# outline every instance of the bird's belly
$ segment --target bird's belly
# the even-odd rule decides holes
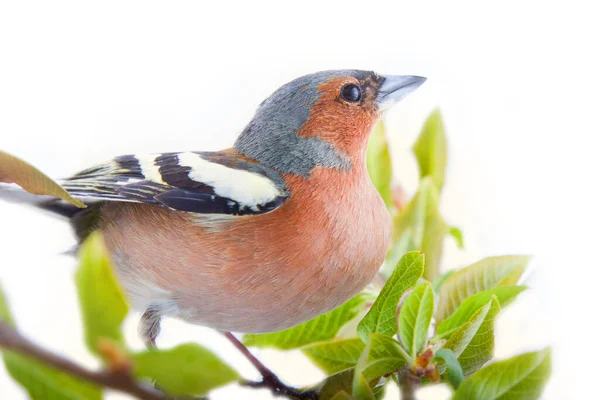
[[[169,315],[216,329],[243,332],[264,332],[281,330],[298,324],[339,306],[363,289],[371,280],[383,262],[389,241],[389,219],[385,208],[359,215],[351,215],[332,224],[330,216],[309,213],[294,221],[291,216],[277,216],[278,211],[259,217],[238,218],[233,221],[212,221],[205,225],[190,222],[190,217],[162,208],[142,205],[115,210],[120,214],[109,220],[119,222],[103,227],[118,273],[134,307],[143,310],[151,306]],[[148,207],[153,212],[144,209],[143,216],[135,210]]]

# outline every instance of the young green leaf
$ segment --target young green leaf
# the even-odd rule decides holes
[[[358,361],[364,349],[365,345],[360,338],[354,338],[350,339],[340,340],[318,343],[302,348],[302,352],[323,371],[328,375],[332,375],[337,373],[354,367]]]
[[[418,284],[415,288],[406,298],[400,310],[398,318],[398,331],[401,342],[414,359],[423,347],[426,341],[429,328],[434,310],[434,295],[430,283],[425,281]]]
[[[42,364],[28,357],[21,356],[20,354],[4,349],[0,348],[3,354],[4,364],[10,376],[24,388],[32,399],[73,400],[100,400],[102,397],[102,392],[100,388],[87,382],[80,380],[58,370]],[[0,320],[15,329],[14,319],[10,311],[8,303],[0,285]]]
[[[460,249],[464,249],[464,241],[462,232],[459,228],[455,227],[450,227],[449,232],[450,236],[451,236],[455,239],[457,247]]]
[[[454,274],[457,270],[450,270],[446,272],[433,283],[433,289],[435,294],[439,294],[441,287],[441,286],[450,276]]]
[[[520,293],[527,288],[524,286],[503,286],[481,292],[469,297],[463,301],[459,307],[453,314],[438,325],[436,332],[437,338],[445,338],[469,320],[474,313],[490,301],[495,295],[501,307],[503,308],[512,302]]]
[[[315,387],[313,388],[318,394],[318,400],[353,400],[350,394],[352,393],[352,385],[354,374],[354,369],[349,369],[330,376],[325,379]]]
[[[370,345],[367,357],[361,368],[361,373],[369,382],[398,370],[412,361],[410,356],[406,353],[398,342],[393,338],[375,333],[370,336]]]
[[[101,234],[96,232],[89,236],[80,249],[80,265],[75,276],[84,327],[85,340],[88,348],[93,353],[100,356],[99,346],[104,339],[124,347],[124,343],[121,326],[128,312],[128,307],[123,293],[113,271],[111,262]]]
[[[32,399],[73,400],[98,400],[102,399],[102,392],[100,388],[80,379],[71,376],[56,369],[48,367],[31,359],[9,351],[4,351],[4,360],[5,366],[10,376],[24,388]]]
[[[494,345],[494,320],[500,309],[500,304],[494,295],[491,300],[472,315],[468,321],[450,335],[444,347],[452,351],[457,358],[462,368],[464,375],[468,376],[474,372],[493,357]]]
[[[438,323],[444,320],[458,309],[463,300],[479,292],[502,286],[511,286],[516,284],[524,271],[531,258],[528,256],[502,256],[486,258],[455,273],[451,276],[441,285],[440,292],[440,297],[438,307],[435,317]]]
[[[369,384],[369,380],[363,375],[363,371],[366,367],[369,356],[371,349],[371,341],[369,340],[354,370],[354,373],[352,385],[352,395],[354,398],[366,400],[375,400],[374,394]]]
[[[418,252],[409,252],[401,258],[392,274],[385,284],[370,310],[360,322],[357,328],[358,336],[366,343],[371,333],[379,333],[384,335],[393,336],[396,332],[396,311],[400,298],[406,291],[414,286],[423,273],[424,263],[424,255]]]
[[[405,352],[397,341],[390,337],[375,333],[370,336],[354,370],[353,385],[352,393],[354,398],[359,399],[376,399],[372,384],[378,382],[381,377],[397,371],[406,365],[411,361],[409,355]],[[381,391],[377,390],[378,396],[382,395]]]
[[[339,391],[341,392],[336,393],[334,397],[331,398],[331,400],[354,400],[351,395],[344,391]],[[327,398],[323,397],[319,397],[319,399],[324,398],[322,399],[327,400]]]
[[[222,361],[210,351],[197,344],[189,343],[167,350],[151,350],[138,353],[133,356],[134,364],[134,376],[148,378],[154,381],[169,394],[177,396],[188,395],[202,395],[213,389],[227,384],[240,378],[237,372]]]
[[[551,374],[551,350],[547,348],[537,352],[531,352],[491,364],[480,370],[464,381],[453,397],[456,400],[531,400],[539,398],[542,394],[546,383]]]
[[[447,147],[445,130],[440,110],[436,109],[429,115],[424,124],[417,140],[413,146],[413,150],[419,165],[421,179],[430,176],[437,187],[441,191],[444,183],[444,178],[447,161]]]
[[[445,372],[447,373],[448,379],[454,390],[458,389],[464,379],[462,368],[456,357],[453,352],[447,349],[441,349],[435,353],[434,361],[442,361],[444,365]]]
[[[360,294],[341,306],[316,318],[291,328],[278,332],[263,334],[248,334],[244,335],[243,340],[244,345],[258,347],[269,347],[284,350],[295,349],[313,343],[332,340],[344,325],[356,317],[364,305],[365,301],[365,296]]]
[[[379,383],[377,383],[375,387],[372,388],[375,399],[376,400],[383,400],[385,396],[386,392],[387,385],[390,380],[389,378],[382,378]]]
[[[373,184],[380,194],[387,206],[390,207],[393,201],[391,184],[392,180],[392,164],[387,140],[385,134],[385,130],[383,122],[379,121],[371,133],[368,146],[367,157],[367,166],[371,180]]]
[[[364,351],[366,345],[358,338],[349,339],[315,344],[302,349],[303,353],[328,375],[332,375],[355,367]],[[387,374],[398,369],[409,361],[410,357],[403,350],[397,341],[390,337],[376,334],[371,335],[371,346],[365,368],[362,372],[368,381]]]
[[[0,321],[2,321],[14,328],[15,326],[15,322],[9,307],[8,301],[5,295],[1,283],[0,285]]]
[[[351,396],[354,374],[354,369],[349,369],[328,377],[313,389],[318,393],[318,400],[357,400],[359,399]],[[385,390],[388,380],[386,379],[382,379],[371,389],[375,400],[382,400],[385,394]]]
[[[51,196],[59,198],[80,208],[86,208],[86,205],[81,201],[70,196],[70,194],[57,183],[39,170],[28,163],[18,158],[0,150],[0,182],[7,183],[14,183],[18,185],[26,191],[33,194]]]
[[[408,227],[401,232],[396,238],[395,234],[397,229],[394,225],[394,236],[392,241],[393,243],[387,254],[383,265],[380,271],[383,277],[387,280],[394,270],[402,256],[408,252],[415,251],[418,247],[414,244],[412,228]]]
[[[421,250],[425,255],[426,263],[425,267],[424,278],[430,281],[434,281],[438,278],[439,264],[441,258],[443,241],[449,230],[448,226],[444,221],[439,212],[439,191],[429,176],[421,181],[417,192],[401,213],[393,218],[393,234],[394,248],[401,245],[411,250]]]

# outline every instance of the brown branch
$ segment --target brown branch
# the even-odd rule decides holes
[[[259,372],[262,377],[262,381],[258,382],[250,381],[246,381],[242,383],[243,386],[255,388],[269,388],[273,394],[279,396],[283,396],[294,399],[306,399],[317,400],[317,394],[313,391],[302,391],[288,386],[279,380],[276,374],[274,373],[259,360],[230,332],[223,332],[226,338],[246,357]]]
[[[142,384],[135,381],[131,375],[123,371],[92,371],[56,354],[44,349],[23,336],[3,321],[0,321],[0,348],[5,348],[38,361],[74,376],[95,384],[129,394],[143,400],[168,400],[172,398],[149,385]],[[312,391],[302,391],[288,386],[281,382],[278,377],[259,360],[236,338],[229,331],[224,334],[234,345],[254,366],[260,373],[263,378],[261,382],[248,381],[242,382],[243,386],[255,388],[268,388],[276,395],[299,399],[317,399],[316,393]]]
[[[71,361],[42,348],[20,334],[3,321],[0,321],[0,348],[2,347],[37,360],[45,364],[65,372],[71,375],[99,385],[129,394],[143,400],[165,400],[169,398],[166,395],[148,385],[144,385],[137,382],[129,375],[121,372],[99,371],[91,371]]]

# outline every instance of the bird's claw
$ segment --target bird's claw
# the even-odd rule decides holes
[[[253,387],[260,387],[269,388],[273,394],[290,398],[315,400],[319,400],[316,392],[312,390],[303,391],[286,385],[274,374],[265,374],[260,382],[249,381],[244,383],[244,386]]]

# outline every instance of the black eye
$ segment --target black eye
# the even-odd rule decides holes
[[[360,87],[355,84],[347,84],[342,87],[341,92],[340,94],[342,99],[348,102],[355,103],[355,102],[359,102],[362,96],[362,93]]]

